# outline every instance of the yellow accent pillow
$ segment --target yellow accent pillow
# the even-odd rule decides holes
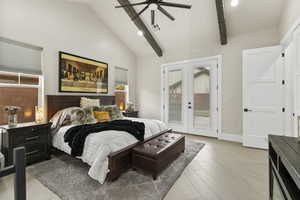
[[[94,111],[94,115],[96,120],[98,121],[96,122],[102,122],[111,121],[110,117],[109,112],[98,111]]]

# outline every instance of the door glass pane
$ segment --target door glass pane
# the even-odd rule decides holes
[[[169,71],[168,73],[168,77],[169,105],[169,117],[168,115],[169,123],[181,123],[182,121],[182,71],[180,70],[175,70],[173,71]]]
[[[207,67],[196,67],[198,68],[194,68],[193,72],[194,86],[194,103],[193,120],[193,124],[194,128],[210,128],[210,69]]]

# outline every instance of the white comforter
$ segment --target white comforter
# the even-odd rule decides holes
[[[88,172],[89,176],[103,184],[105,180],[106,176],[108,172],[108,155],[113,152],[117,151],[129,145],[133,144],[138,141],[135,137],[126,132],[118,131],[105,131],[98,134],[96,133],[89,135],[86,139],[82,156],[79,159],[91,166]],[[145,123],[145,139],[166,129],[167,129],[166,125],[162,122],[157,120],[144,119],[132,118],[124,118],[131,120]],[[53,135],[53,146],[58,149],[65,152],[65,153],[70,154],[71,150],[67,143],[64,142],[64,135],[68,129],[75,125],[71,125],[62,127],[58,132]]]

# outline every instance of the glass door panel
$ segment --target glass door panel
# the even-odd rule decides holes
[[[193,99],[194,103],[193,110],[193,128],[198,129],[208,129],[211,127],[210,124],[210,115],[211,117],[210,110],[210,84],[211,80],[210,79],[210,69],[207,67],[197,67],[193,69]]]
[[[183,87],[182,70],[171,70],[173,71],[168,71],[168,123],[177,124],[181,124],[183,120],[182,113],[182,109],[183,101],[182,103],[183,95]]]
[[[210,60],[197,63],[193,63],[188,71],[188,107],[188,132],[193,134],[200,135],[216,137],[217,136],[218,118],[218,114],[217,103],[218,105],[217,86],[218,82],[217,75],[217,62],[214,60]]]

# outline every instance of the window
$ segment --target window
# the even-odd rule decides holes
[[[8,106],[17,106],[21,108],[21,111],[18,112],[18,122],[22,123],[25,122],[30,122],[35,121],[35,107],[42,105],[42,93],[43,95],[42,81],[43,77],[39,75],[32,75],[16,73],[0,72],[0,125],[7,124],[7,113],[3,109],[3,107]]]
[[[122,111],[126,109],[126,104],[128,103],[129,99],[129,94],[128,75],[128,70],[123,68],[116,67],[115,70],[115,98],[116,104]]]
[[[18,123],[35,121],[35,106],[43,107],[43,80],[41,67],[42,53],[42,48],[23,43],[0,37],[0,124],[7,124],[7,114],[2,108],[6,106],[17,106],[22,109],[18,113]]]

